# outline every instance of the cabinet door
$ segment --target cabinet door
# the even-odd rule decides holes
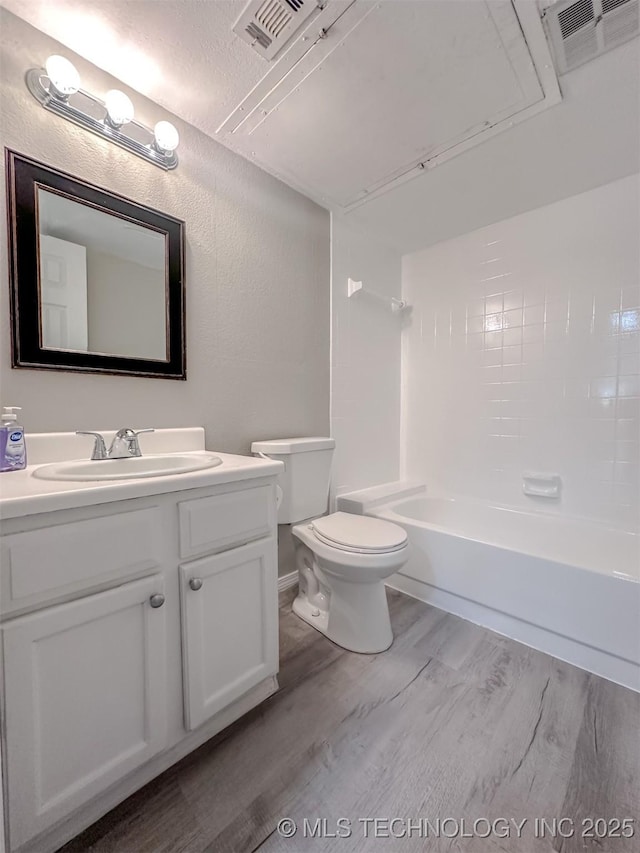
[[[8,780],[9,826],[12,850],[50,826],[159,752],[166,742],[165,635],[165,607],[151,606],[150,598],[163,592],[162,577],[155,576],[13,620],[2,628],[4,650]]]
[[[194,729],[268,676],[276,674],[278,667],[278,616],[276,551],[274,539],[267,539],[180,566],[181,579],[183,649],[183,668],[186,729]]]

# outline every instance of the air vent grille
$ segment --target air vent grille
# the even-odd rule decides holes
[[[272,59],[296,33],[304,22],[309,20],[313,14],[319,12],[318,0],[251,0],[234,26],[232,30],[262,56],[267,59]]]
[[[559,73],[565,73],[636,36],[640,30],[639,21],[640,0],[561,0],[545,10],[544,17],[545,30],[553,51]]]
[[[272,42],[271,38],[252,21],[246,28],[247,33],[251,39],[257,41],[260,46],[264,49],[268,48]]]
[[[278,0],[266,0],[255,15],[256,19],[262,26],[272,37],[277,38],[278,36],[291,21],[292,15]]]
[[[619,0],[614,6],[614,0],[610,0],[611,14],[605,14],[602,23],[602,35],[605,46],[616,46],[639,32],[639,16],[640,8],[638,0]]]
[[[573,3],[558,14],[558,21],[563,39],[566,39],[587,24],[594,20],[594,12],[592,0],[578,0],[578,2]]]
[[[603,0],[602,4],[602,8],[603,14],[607,14],[616,8],[628,2],[628,0]]]

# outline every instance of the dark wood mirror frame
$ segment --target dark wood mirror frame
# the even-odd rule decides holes
[[[184,222],[71,176],[5,148],[7,185],[9,242],[10,251],[9,270],[12,329],[12,367],[17,368],[44,369],[129,375],[186,380],[186,351],[184,261]],[[166,255],[167,331],[168,359],[163,361],[86,352],[47,349],[42,347],[39,295],[39,237],[37,195],[39,189],[47,190],[159,232],[165,235]]]

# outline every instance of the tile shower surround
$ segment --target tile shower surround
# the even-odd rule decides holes
[[[633,176],[552,205],[534,210],[403,258],[403,295],[415,306],[403,340],[403,468],[405,476],[421,478],[446,493],[470,495],[500,503],[587,516],[631,529],[637,527],[639,514],[640,376],[640,285],[638,177]],[[525,470],[559,472],[563,479],[561,503],[524,497],[520,477]]]

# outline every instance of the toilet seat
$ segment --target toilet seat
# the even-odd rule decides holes
[[[407,543],[407,532],[400,526],[381,519],[341,512],[336,513],[313,520],[310,526],[315,537],[326,545],[345,552],[370,555],[391,553],[403,549]]]

